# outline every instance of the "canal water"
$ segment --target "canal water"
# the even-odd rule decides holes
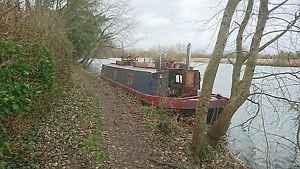
[[[290,105],[285,102],[274,99],[261,95],[257,95],[257,97],[252,99],[261,104],[260,111],[251,123],[242,126],[241,124],[251,117],[255,115],[257,111],[257,106],[248,101],[243,104],[235,114],[232,119],[228,134],[228,141],[232,152],[236,154],[241,162],[254,168],[266,168],[266,159],[267,155],[271,163],[271,168],[299,168],[300,162],[300,152],[296,145],[297,119],[298,114],[296,110],[292,109]],[[286,76],[271,77],[263,80],[262,79],[254,80],[252,90],[259,93],[262,91],[270,94],[293,99],[298,100],[300,99],[300,84],[299,80],[293,76],[288,75]],[[221,64],[219,67],[213,91],[213,93],[218,93],[229,98],[230,95],[231,83],[231,77],[233,66],[229,64]],[[300,68],[281,67],[261,66],[257,66],[255,71],[257,76],[264,76],[273,73],[292,72],[300,71]],[[112,58],[108,59],[95,59],[88,69],[92,74],[99,74],[101,70],[102,64],[109,63],[113,63],[117,60],[121,60],[118,58]],[[207,63],[192,63],[191,66],[200,71],[203,76]],[[264,133],[263,121],[265,127],[266,137]]]

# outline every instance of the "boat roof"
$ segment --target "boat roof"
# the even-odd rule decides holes
[[[154,68],[144,68],[140,67],[128,66],[119,65],[112,63],[108,64],[105,64],[105,65],[118,68],[127,69],[131,70],[140,71],[154,73],[159,72]]]

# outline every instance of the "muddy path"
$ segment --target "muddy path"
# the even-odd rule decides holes
[[[109,153],[107,161],[108,165],[112,168],[162,168],[171,168],[167,166],[162,166],[159,162],[161,158],[161,153],[155,151],[151,145],[154,140],[147,132],[141,119],[137,114],[137,109],[140,104],[140,102],[130,98],[122,91],[116,88],[102,82],[81,69],[75,67],[74,71],[86,81],[95,92],[99,99],[101,115],[101,120],[103,124],[102,128],[103,146]]]

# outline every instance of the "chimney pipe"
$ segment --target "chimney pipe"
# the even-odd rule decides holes
[[[187,48],[187,54],[186,61],[187,69],[190,69],[190,65],[191,53],[191,43],[188,43]]]

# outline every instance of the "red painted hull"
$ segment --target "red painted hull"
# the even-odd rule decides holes
[[[198,102],[199,96],[185,97],[177,98],[179,97],[167,97],[155,96],[142,93],[122,84],[105,77],[99,75],[102,79],[109,82],[113,85],[119,87],[129,93],[136,96],[136,97],[145,102],[151,104],[159,106],[162,105],[168,108],[179,109],[189,109],[191,110],[196,109],[196,106]],[[218,99],[215,94],[212,94],[210,99],[210,103],[209,108],[222,108],[225,106],[229,99],[224,97]]]

